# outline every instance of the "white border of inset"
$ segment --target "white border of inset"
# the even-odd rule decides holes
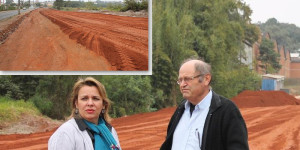
[[[148,71],[0,71],[0,75],[152,75],[152,0],[149,0],[148,3]]]

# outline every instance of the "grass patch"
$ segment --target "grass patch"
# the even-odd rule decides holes
[[[23,100],[11,100],[7,98],[3,97],[0,97],[0,122],[3,123],[13,122],[18,120],[20,118],[25,114],[35,115],[39,115],[41,114],[32,102],[26,102]]]
[[[61,10],[64,11],[76,11],[80,8],[67,7],[62,7]]]

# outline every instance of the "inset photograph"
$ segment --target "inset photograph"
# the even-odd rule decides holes
[[[47,1],[43,0],[37,1],[24,1],[10,0],[5,0],[1,2],[0,13],[0,70],[3,71],[148,71],[148,0],[135,1],[127,0],[83,1],[73,1],[53,0]]]

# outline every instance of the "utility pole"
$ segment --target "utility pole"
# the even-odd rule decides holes
[[[18,0],[18,15],[20,15],[20,0]]]

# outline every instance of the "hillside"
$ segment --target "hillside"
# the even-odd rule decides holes
[[[40,132],[44,132],[52,130],[56,128],[63,122],[61,121],[53,120],[47,117],[41,115],[41,114],[38,110],[34,105],[34,104],[30,102],[26,102],[22,100],[17,101],[6,99],[8,98],[0,97],[0,135],[3,134],[12,134],[16,133],[21,134],[28,134]]]
[[[295,52],[295,51],[300,49],[300,28],[293,24],[283,23],[281,23],[274,18],[270,18],[270,19],[265,22],[266,23],[258,24],[258,25],[262,33],[267,33],[267,32],[271,34],[271,38],[277,41],[279,46],[285,46],[285,49],[290,51],[291,52]]]

